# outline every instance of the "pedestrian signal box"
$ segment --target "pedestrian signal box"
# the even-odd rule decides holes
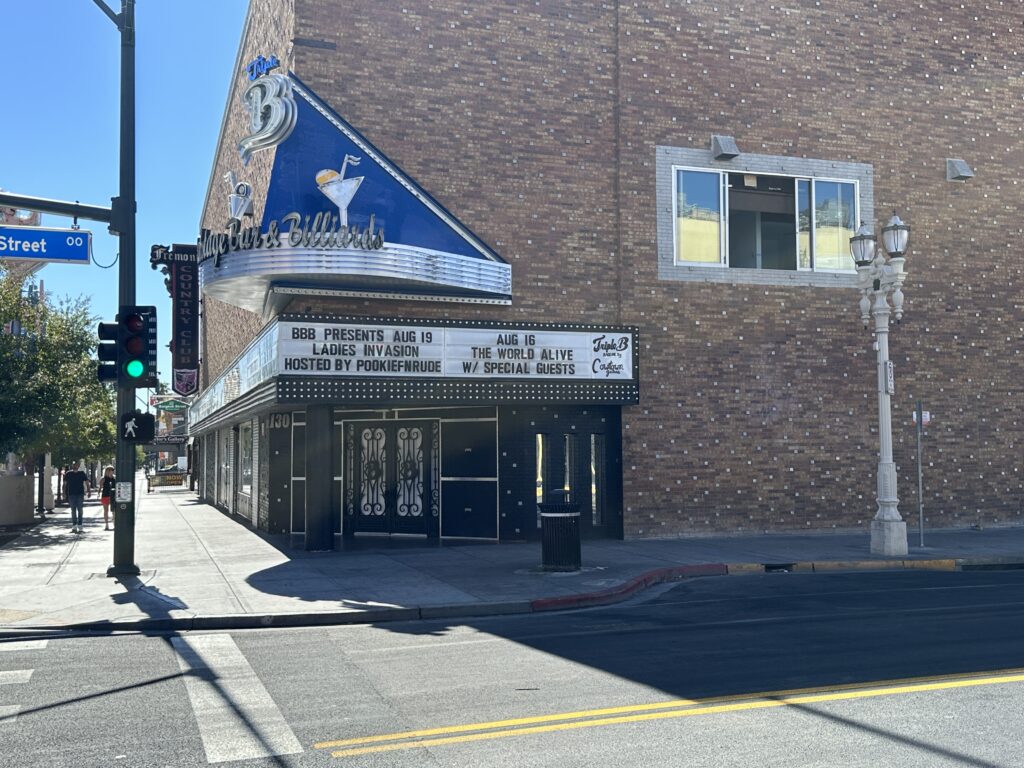
[[[127,306],[121,306],[118,316],[117,376],[119,385],[124,385],[135,388],[157,388],[157,369],[156,310],[155,306]]]
[[[137,410],[125,414],[120,417],[120,439],[130,443],[149,443],[155,438],[155,417],[151,414],[144,414]]]

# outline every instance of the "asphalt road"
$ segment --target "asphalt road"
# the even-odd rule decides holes
[[[194,766],[221,763],[249,766],[795,766],[964,766],[1017,768],[1024,759],[1024,571],[977,573],[917,573],[785,574],[697,579],[647,593],[639,600],[609,608],[561,614],[313,629],[0,641],[0,766]]]

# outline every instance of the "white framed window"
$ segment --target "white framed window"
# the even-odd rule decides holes
[[[849,251],[849,239],[855,234],[860,216],[860,185],[858,179],[829,178],[672,165],[672,258],[675,266],[837,273],[853,274],[855,270]]]

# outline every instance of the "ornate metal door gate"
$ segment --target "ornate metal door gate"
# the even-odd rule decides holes
[[[344,508],[346,533],[420,534],[435,537],[439,535],[439,435],[435,421],[374,421],[346,423],[344,435]]]

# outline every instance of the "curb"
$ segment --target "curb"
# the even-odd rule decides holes
[[[0,628],[0,638],[23,637],[27,635],[70,633],[156,632],[251,629],[273,627],[307,627],[490,616],[513,615],[598,606],[622,601],[640,591],[656,584],[694,577],[726,575],[728,571],[724,564],[669,567],[647,572],[621,585],[592,593],[531,600],[412,607],[385,608],[368,611],[346,611],[307,613],[213,615],[157,619],[87,622],[63,626],[28,626]]]
[[[512,601],[501,603],[471,603],[463,605],[382,608],[368,611],[337,611],[267,614],[227,614],[112,621],[83,622],[69,625],[27,625],[16,627],[0,627],[0,639],[30,635],[68,633],[175,632],[253,629],[275,627],[302,627],[333,626],[419,620],[524,614],[531,612],[530,601]]]
[[[1024,557],[1018,556],[999,557],[914,559],[835,561],[816,561],[777,563],[733,563],[726,566],[729,575],[748,575],[769,573],[858,571],[897,570],[968,571],[993,570],[1024,570]]]
[[[605,605],[625,600],[633,594],[656,584],[694,577],[728,575],[728,566],[724,564],[706,564],[662,568],[642,574],[618,586],[590,593],[537,599],[530,602],[531,612],[539,612],[561,610]]]
[[[767,573],[793,573],[882,570],[930,570],[949,571],[979,569],[983,568],[998,569],[1024,568],[1024,563],[1018,558],[978,558],[977,562],[951,559],[903,560],[812,561],[804,562],[774,563],[737,563],[727,565],[729,575],[747,575]]]
[[[32,625],[0,627],[0,639],[74,633],[160,632],[256,629],[271,627],[310,627],[526,614],[586,608],[618,603],[651,586],[695,577],[799,572],[804,573],[880,570],[928,570],[941,571],[1024,570],[1024,556],[1009,557],[903,560],[815,561],[784,563],[743,563],[672,566],[646,572],[617,586],[589,593],[516,601],[382,608],[366,611],[332,611],[307,613],[198,615],[166,618],[85,622],[69,625]]]

